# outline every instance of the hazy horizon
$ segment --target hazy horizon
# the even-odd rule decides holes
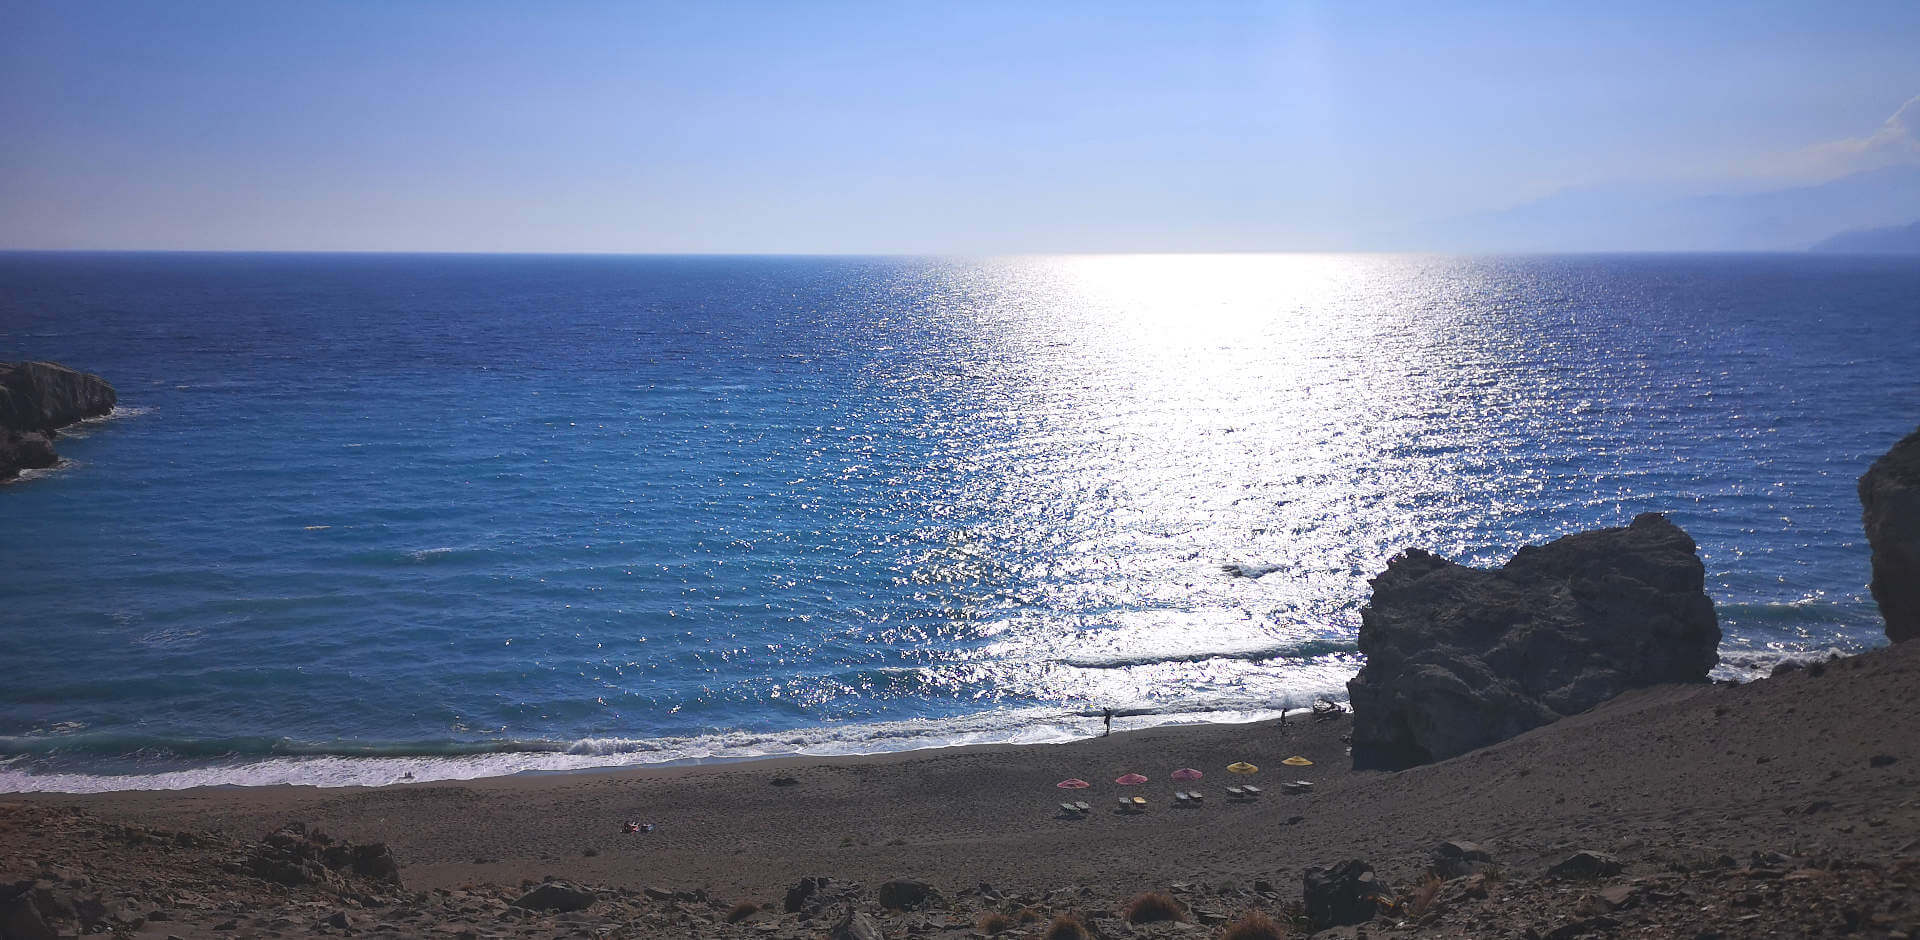
[[[0,250],[352,251],[408,253],[954,255],[1370,251],[1793,250],[1846,230],[1920,220],[1920,6],[1864,3],[1840,14],[1808,4],[1613,7],[1598,16],[1507,5],[1436,11],[1421,6],[1061,4],[1037,11],[994,2],[955,9],[768,5],[230,4],[158,7],[0,0],[0,120],[16,130],[0,141]]]

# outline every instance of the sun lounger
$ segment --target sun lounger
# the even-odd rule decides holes
[[[1242,786],[1243,792],[1249,796],[1257,796],[1263,792],[1259,787],[1250,784]]]
[[[1246,795],[1245,790],[1240,787],[1228,787],[1224,790],[1230,798],[1238,798]]]
[[[1188,794],[1183,791],[1178,791],[1173,795],[1177,804],[1185,804],[1189,799]]]
[[[1301,793],[1310,792],[1313,788],[1313,783],[1309,781],[1300,780],[1282,784],[1282,789],[1288,792],[1297,793]]]
[[[1191,803],[1199,803],[1204,801],[1204,794],[1200,791],[1194,790],[1188,792],[1188,798]]]
[[[1069,802],[1063,802],[1059,804],[1061,811],[1070,814],[1078,814],[1080,811],[1076,804]]]
[[[1072,804],[1078,811],[1085,813],[1090,812],[1092,808],[1090,804],[1084,801],[1078,801]]]

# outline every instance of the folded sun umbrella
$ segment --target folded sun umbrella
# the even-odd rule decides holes
[[[1129,786],[1143,784],[1149,782],[1149,778],[1136,773],[1130,773],[1116,779],[1117,784]]]
[[[1171,775],[1172,779],[1180,781],[1193,780],[1197,780],[1202,778],[1203,774],[1201,770],[1190,768],[1183,768],[1173,771]]]
[[[1314,763],[1310,760],[1300,756],[1293,756],[1283,760],[1282,763],[1291,766],[1310,766]]]
[[[1249,763],[1243,762],[1235,762],[1226,768],[1229,772],[1239,775],[1250,775],[1258,772],[1258,767]]]
[[[1077,778],[1071,778],[1056,784],[1056,788],[1067,789],[1085,789],[1092,785],[1088,782]]]

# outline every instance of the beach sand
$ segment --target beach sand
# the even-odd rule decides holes
[[[1920,697],[1920,644],[1907,644],[1742,685],[1663,687],[1630,693],[1588,712],[1450,761],[1391,774],[1348,770],[1345,719],[1156,728],[1065,744],[965,747],[870,757],[816,758],[345,789],[283,787],[0,797],[0,881],[75,878],[116,906],[128,936],[189,936],[229,918],[243,935],[302,935],[327,905],[349,904],[364,925],[388,917],[404,933],[439,926],[509,934],[615,925],[627,935],[814,935],[831,925],[780,913],[786,890],[809,875],[861,884],[849,905],[870,911],[887,935],[971,931],[974,918],[997,907],[1033,907],[1047,915],[1070,910],[1120,936],[1119,906],[1139,891],[1176,889],[1196,924],[1153,929],[1211,936],[1221,915],[1252,907],[1296,917],[1304,869],[1363,858],[1397,894],[1419,881],[1440,841],[1472,840],[1493,854],[1499,886],[1488,899],[1464,896],[1407,923],[1440,935],[1536,935],[1599,916],[1655,937],[1701,923],[1730,936],[1842,926],[1850,915],[1873,936],[1920,926]],[[386,842],[399,864],[407,893],[345,901],[314,886],[287,888],[219,870],[218,863],[293,820],[355,842]],[[1602,883],[1569,886],[1544,874],[1551,865],[1583,848],[1617,855],[1645,925],[1591,909]],[[561,922],[500,908],[528,882],[548,879],[598,886],[609,900]],[[947,899],[932,914],[888,915],[875,904],[876,885],[899,877],[929,883]],[[1170,770],[1202,768],[1204,806],[1172,807]],[[1257,763],[1258,800],[1229,801],[1227,763]],[[740,900],[772,908],[735,927],[718,918]],[[1112,804],[1120,792],[1148,796],[1147,813],[1119,814]],[[1085,819],[1058,812],[1067,797],[1094,804]],[[1128,771],[1149,775],[1151,784],[1123,789],[1111,781]],[[1782,888],[1746,903],[1748,877]],[[1053,787],[1067,776],[1096,782],[1076,795]],[[126,926],[149,909],[172,910],[168,921]],[[124,834],[189,832],[192,845]],[[1309,794],[1285,794],[1277,784],[1298,778],[1315,784]],[[626,820],[653,822],[653,832],[623,833]],[[1279,763],[1294,754],[1316,762],[1300,769]],[[234,918],[221,894],[245,900]]]

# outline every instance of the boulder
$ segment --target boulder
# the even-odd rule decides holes
[[[539,885],[512,902],[512,906],[533,910],[549,912],[570,912],[587,909],[597,900],[597,896],[592,892],[565,882],[553,881]]]
[[[1439,845],[1434,849],[1432,869],[1444,878],[1452,879],[1479,873],[1492,865],[1492,855],[1478,844],[1462,840],[1450,840]]]
[[[1303,873],[1305,913],[1316,929],[1365,923],[1377,914],[1382,893],[1370,864],[1359,860],[1351,860],[1328,868],[1310,867]]]
[[[865,914],[849,908],[844,916],[835,927],[830,935],[833,940],[884,940],[884,935],[872,919]]]
[[[1372,581],[1373,596],[1363,611],[1358,643],[1367,663],[1348,685],[1353,708],[1352,755],[1357,769],[1397,769],[1456,756],[1589,708],[1629,689],[1663,683],[1702,682],[1716,662],[1720,634],[1712,600],[1704,593],[1704,568],[1691,537],[1660,514],[1638,515],[1629,526],[1571,534],[1543,546],[1526,546],[1496,571],[1463,566],[1417,548],[1405,551]]]
[[[1889,640],[1898,643],[1920,636],[1920,429],[1913,431],[1872,464],[1858,482],[1858,494],[1863,507],[1863,523],[1871,551],[1871,591],[1880,608]]]
[[[915,910],[927,905],[937,892],[929,884],[909,879],[894,879],[880,885],[878,891],[878,902],[885,908],[897,910]]]
[[[1575,853],[1549,869],[1548,875],[1557,878],[1588,880],[1620,874],[1624,865],[1615,857],[1606,853],[1590,850],[1584,850]]]

